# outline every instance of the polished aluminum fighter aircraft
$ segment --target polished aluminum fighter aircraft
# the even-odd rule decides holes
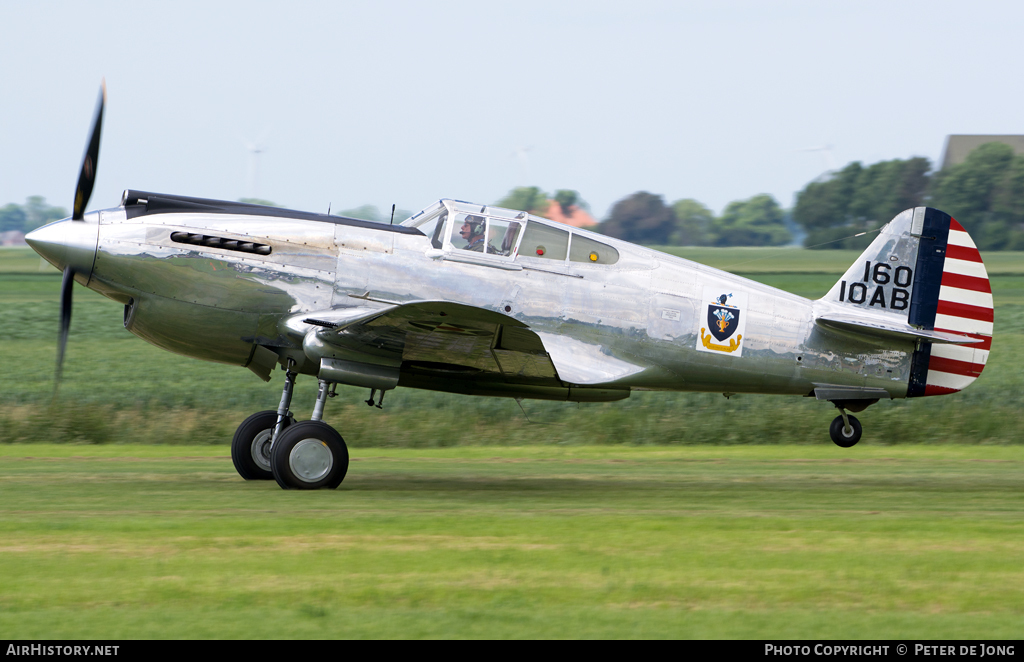
[[[951,216],[932,208],[912,208],[896,216],[824,297],[810,300],[693,262],[518,211],[443,199],[395,226],[335,216],[238,203],[128,190],[117,207],[85,213],[95,176],[104,98],[101,93],[71,217],[32,231],[26,241],[64,274],[57,373],[59,379],[70,316],[73,281],[124,304],[124,328],[159,347],[191,357],[245,367],[266,381],[278,365],[285,371],[279,409],[254,414],[239,425],[232,444],[233,464],[244,479],[275,479],[283,488],[336,488],[347,474],[348,450],[340,434],[322,420],[327,398],[339,384],[367,387],[378,408],[386,392],[400,386],[465,394],[585,402],[614,401],[640,390],[789,394],[832,402],[841,411],[829,428],[834,443],[847,448],[861,439],[862,427],[853,415],[879,400],[955,393],[974,381],[984,368],[993,333],[993,302],[985,267],[971,238]],[[292,390],[298,374],[318,378],[319,390],[310,421],[296,422],[291,413]]]

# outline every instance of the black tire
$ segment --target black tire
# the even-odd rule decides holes
[[[288,427],[275,442],[271,456],[271,466],[274,478],[283,489],[336,489],[346,477],[349,461],[348,449],[341,435],[330,426],[320,421],[303,421]]]
[[[857,418],[851,415],[847,415],[852,430],[850,434],[846,434],[844,430],[845,426],[842,416],[837,416],[832,422],[829,430],[832,441],[837,445],[843,448],[848,448],[853,446],[858,443],[862,435],[862,427]]]
[[[277,411],[269,410],[256,413],[244,420],[236,430],[232,441],[231,452],[233,463],[239,475],[246,480],[273,480],[273,474],[270,468],[269,457],[266,453],[269,449],[270,436],[277,421]],[[284,422],[286,428],[296,421],[290,415]],[[257,455],[267,458],[265,463],[260,461]]]

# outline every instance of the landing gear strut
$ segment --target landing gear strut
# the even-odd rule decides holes
[[[374,405],[374,398],[377,392],[377,389],[371,388],[370,397],[365,402],[368,406],[372,406],[376,406],[378,409],[382,409],[382,404],[384,396],[386,391],[382,389],[380,392],[379,398],[376,405]]]
[[[270,457],[270,466],[273,476],[283,489],[302,489],[337,488],[345,478],[349,462],[347,446],[339,433],[321,420],[326,400],[332,393],[333,384],[320,379],[318,395],[311,420],[289,425],[273,440]]]

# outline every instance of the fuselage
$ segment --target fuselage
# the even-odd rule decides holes
[[[126,329],[157,346],[195,358],[251,367],[254,361],[294,359],[297,371],[316,375],[318,367],[304,352],[299,321],[306,315],[358,306],[384,306],[422,301],[451,301],[513,318],[541,337],[558,374],[551,385],[628,390],[665,390],[809,395],[820,384],[881,387],[892,397],[905,397],[914,346],[913,342],[880,342],[823,328],[813,321],[826,305],[693,262],[597,234],[521,214],[522,221],[571,233],[570,241],[595,248],[590,258],[559,260],[510,247],[504,255],[473,254],[450,243],[457,230],[449,227],[430,236],[409,225],[392,227],[353,219],[298,213],[271,216],[239,210],[143,209],[137,195],[123,206],[88,214],[85,220],[95,231],[94,260],[75,272],[80,283],[124,304]],[[473,393],[454,384],[464,377],[450,371],[436,374],[421,371],[404,382],[412,386]],[[526,375],[520,382],[544,386],[544,375]],[[616,253],[613,264],[597,262],[597,253]],[[499,381],[512,384],[518,379],[505,373]]]

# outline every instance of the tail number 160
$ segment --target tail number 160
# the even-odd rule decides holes
[[[909,287],[913,279],[913,272],[910,267],[904,266],[893,267],[885,262],[866,261],[862,281],[849,283],[844,279],[841,283],[839,302],[848,301],[854,304],[862,304],[867,302],[869,307],[889,308],[895,310],[904,310],[908,308],[910,295]],[[887,298],[885,285],[893,285]],[[874,288],[869,297],[869,290],[872,286]]]

